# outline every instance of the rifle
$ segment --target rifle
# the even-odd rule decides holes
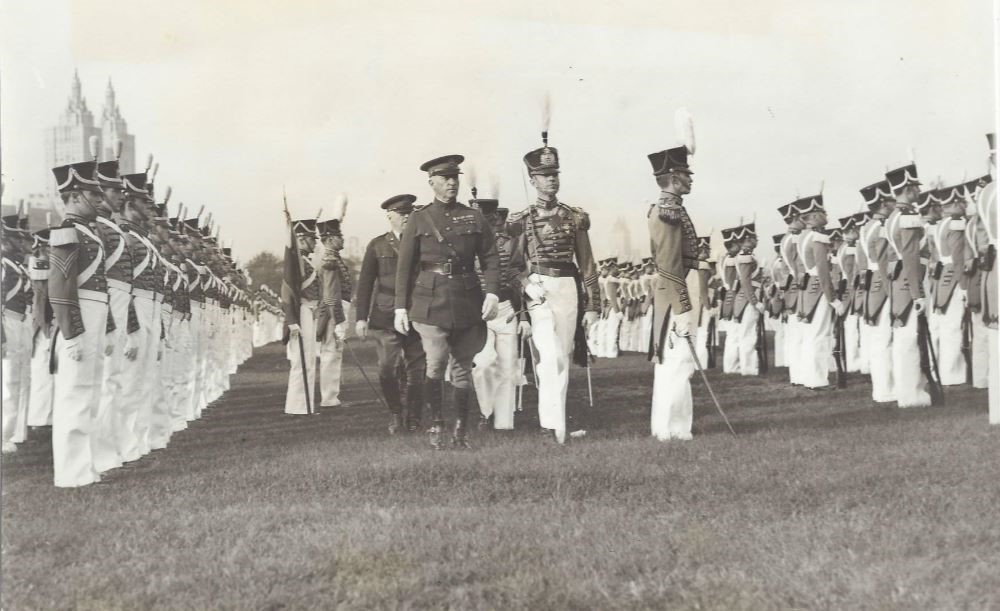
[[[833,354],[837,370],[837,388],[843,389],[847,388],[846,373],[846,350],[845,331],[844,327],[847,309],[845,304],[844,315],[835,314],[834,327],[834,341]],[[846,292],[846,280],[842,279],[838,284],[837,295],[837,299],[843,303],[844,296]]]
[[[756,348],[759,360],[759,376],[765,376],[768,372],[768,360],[767,343],[765,325],[765,314],[759,314],[756,326],[757,343]],[[747,307],[753,307],[752,304]]]
[[[716,331],[716,320],[715,316],[711,316],[707,328],[707,343],[708,361],[707,368],[714,369],[716,365],[716,345],[715,341]]]
[[[928,383],[928,391],[931,397],[931,404],[937,406],[945,406],[945,399],[939,375],[937,360],[934,352],[927,319],[925,312],[919,312],[917,316],[917,338],[920,360],[920,368]]]
[[[962,321],[962,343],[961,350],[964,358],[966,369],[965,383],[971,385],[973,381],[972,362],[972,326],[971,311],[967,306],[964,310]]]

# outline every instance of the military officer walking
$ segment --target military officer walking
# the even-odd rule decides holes
[[[351,276],[347,267],[340,255],[344,245],[341,223],[342,217],[318,223],[317,229],[324,248],[320,273],[321,300],[316,317],[316,339],[320,348],[320,385],[321,407],[336,407],[342,404],[339,399],[343,353],[347,321],[349,316],[352,296]]]
[[[426,360],[423,346],[419,335],[411,328],[405,335],[394,330],[394,313],[398,252],[403,229],[412,213],[416,195],[403,194],[392,197],[382,202],[381,207],[386,213],[390,230],[372,240],[367,246],[360,269],[355,300],[357,322],[356,332],[359,337],[372,336],[376,343],[380,386],[391,413],[390,434],[395,434],[403,428],[403,413],[402,396],[406,397],[406,428],[413,433],[420,428]],[[401,358],[406,371],[405,388],[401,388],[395,372]]]
[[[413,327],[420,336],[426,356],[425,396],[432,422],[429,432],[431,446],[438,450],[444,449],[444,420],[442,410],[445,371],[451,355],[454,361],[451,372],[452,400],[456,413],[451,445],[468,449],[467,421],[472,389],[471,374],[473,358],[484,347],[487,322],[497,315],[500,288],[499,259],[493,229],[480,212],[457,201],[460,167],[464,156],[450,155],[428,161],[421,166],[435,195],[432,202],[411,215],[402,233],[396,277],[394,327],[404,337]],[[484,278],[485,295],[475,268],[477,259]]]
[[[285,414],[301,415],[318,413],[315,392],[317,349],[315,316],[321,294],[318,270],[319,265],[315,259],[316,233],[316,219],[290,221],[294,243],[290,245],[286,258],[291,258],[291,265],[299,265],[299,271],[291,279],[286,269],[286,282],[297,282],[297,287],[283,287],[283,303],[286,326],[288,330],[287,345],[287,357],[290,362],[289,383],[286,393]],[[298,299],[290,299],[284,294],[290,291],[294,291]]]

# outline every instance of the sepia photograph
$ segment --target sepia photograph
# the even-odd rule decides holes
[[[2,257],[2,454],[0,458],[0,610],[571,609],[783,610],[788,609],[1000,609],[1000,384],[996,130],[1000,119],[1000,1],[580,0],[461,2],[386,0],[0,0],[0,253]]]

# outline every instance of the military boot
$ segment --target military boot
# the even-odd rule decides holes
[[[452,439],[452,446],[459,449],[470,449],[471,447],[467,439],[467,420],[472,390],[469,388],[461,388],[453,387],[453,402],[456,413],[456,419]]]
[[[418,381],[410,381],[406,387],[407,425],[408,431],[412,433],[417,432],[420,428],[422,416],[423,394],[423,389],[422,384]]]
[[[393,378],[385,377],[380,376],[379,380],[383,395],[392,415],[392,419],[389,425],[388,430],[390,435],[395,435],[402,427],[402,418],[401,413],[402,407],[400,395],[400,391],[397,380]]]
[[[445,450],[444,437],[444,422],[442,414],[442,399],[444,380],[438,380],[426,379],[424,387],[427,407],[432,421],[432,425],[428,431],[430,444],[436,450]]]

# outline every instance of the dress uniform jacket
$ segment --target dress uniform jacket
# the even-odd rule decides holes
[[[773,319],[779,319],[784,310],[784,299],[781,287],[787,277],[788,269],[784,262],[783,258],[779,255],[771,264],[771,281],[768,286],[767,295],[768,296],[767,305],[768,314]]]
[[[829,238],[824,232],[815,230],[808,230],[800,235],[800,249],[801,259],[806,270],[800,285],[801,291],[799,295],[799,318],[807,322],[811,322],[814,315],[821,296],[825,296],[829,304],[835,300],[835,292],[829,257]]]
[[[344,302],[350,302],[352,295],[351,279],[348,268],[342,259],[332,251],[327,251],[324,256],[320,271],[321,303],[316,315],[317,321],[316,329],[317,341],[323,341],[329,334],[334,332],[333,327],[346,321],[346,313],[343,306]]]
[[[787,269],[787,274],[782,283],[785,311],[792,316],[796,316],[799,293],[798,281],[800,277],[799,269],[799,256],[797,245],[800,234],[786,233],[781,242],[780,247],[781,256]]]
[[[399,240],[394,233],[390,231],[371,240],[367,246],[360,270],[355,301],[356,316],[358,321],[368,320],[370,329],[393,330],[394,321],[395,287],[399,245]]]
[[[986,231],[988,240],[980,267],[982,271],[982,284],[981,297],[983,320],[991,329],[996,329],[998,322],[998,312],[997,293],[998,289],[997,248],[997,205],[996,182],[991,182],[980,193],[977,200],[977,208],[982,226]]]
[[[875,324],[889,296],[890,284],[889,274],[890,262],[890,248],[885,235],[884,221],[880,219],[871,219],[861,230],[861,238],[864,242],[868,268],[864,273],[865,304],[864,311],[865,320],[870,324]]]
[[[724,286],[724,291],[720,314],[721,320],[731,320],[733,316],[734,302],[737,290],[738,278],[738,272],[736,264],[736,258],[727,254],[725,254],[720,262],[720,266],[722,270],[722,278]]]
[[[965,219],[959,218],[942,220],[930,232],[930,240],[935,246],[934,250],[938,253],[937,260],[931,268],[934,303],[934,309],[938,311],[945,311],[948,307],[956,286],[966,291],[968,287],[968,277],[964,274],[965,254]]]
[[[650,358],[662,359],[671,317],[691,311],[692,306],[686,282],[688,271],[698,267],[698,240],[692,223],[680,197],[665,191],[658,202],[651,206],[647,216],[654,263],[659,277],[654,298],[654,312]]]
[[[400,243],[395,293],[395,309],[407,308],[410,320],[447,329],[460,329],[482,324],[481,312],[484,294],[474,265],[477,258],[484,276],[486,292],[498,295],[500,287],[499,258],[493,230],[480,211],[457,202],[449,204],[437,200],[412,213],[404,229]]]
[[[68,340],[78,336],[85,331],[79,303],[79,299],[90,299],[107,303],[107,282],[103,266],[104,252],[103,244],[89,222],[82,218],[68,216],[61,226],[50,233],[50,269],[48,289],[54,317],[63,337]]]
[[[899,204],[886,221],[887,237],[891,248],[899,262],[892,271],[891,294],[892,319],[895,325],[901,326],[906,324],[914,300],[924,296],[920,258],[920,241],[923,233],[921,217],[904,206]]]
[[[757,303],[756,287],[754,285],[754,278],[758,275],[759,268],[756,260],[752,253],[743,250],[735,259],[737,276],[734,291],[732,318],[736,320],[741,320],[746,307]]]

